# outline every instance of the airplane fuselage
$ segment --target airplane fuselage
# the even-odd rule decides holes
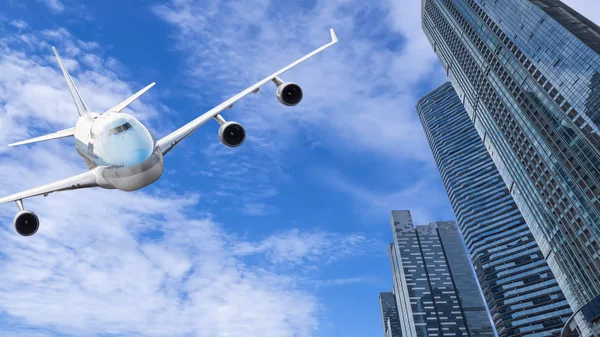
[[[114,188],[125,191],[133,191],[149,185],[159,179],[164,169],[164,163],[162,153],[156,144],[156,140],[149,130],[133,116],[123,113],[106,112],[102,114],[92,113],[79,117],[76,125],[74,138],[77,151],[85,160],[90,170],[96,170],[104,182],[99,185],[105,188]]]

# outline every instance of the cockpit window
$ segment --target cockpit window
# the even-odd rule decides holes
[[[127,122],[127,123],[124,124],[116,127],[109,130],[109,136],[119,134],[127,130],[132,128],[131,124]]]

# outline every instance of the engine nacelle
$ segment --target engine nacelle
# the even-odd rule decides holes
[[[302,89],[298,84],[291,82],[286,82],[278,85],[276,95],[279,102],[287,106],[294,106],[298,104],[302,100],[303,96]]]
[[[243,128],[241,124],[231,121],[233,122],[227,122],[221,125],[219,129],[218,134],[220,141],[225,145],[229,147],[235,147],[239,146],[244,142],[246,135],[245,129]]]
[[[39,220],[36,214],[32,212],[27,210],[23,210],[16,214],[14,218],[14,225],[17,233],[23,236],[32,236],[38,231],[39,227]]]

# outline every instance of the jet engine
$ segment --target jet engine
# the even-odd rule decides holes
[[[288,106],[294,106],[298,104],[302,100],[303,96],[302,89],[298,84],[291,82],[286,82],[278,85],[276,94],[278,99],[281,104]]]
[[[245,129],[243,128],[241,124],[231,121],[233,122],[227,122],[222,124],[219,129],[218,134],[220,141],[225,145],[229,147],[238,147],[244,142],[246,135]]]
[[[23,210],[15,215],[14,220],[14,225],[17,233],[23,236],[32,236],[38,231],[39,227],[39,220],[36,214],[27,210]]]

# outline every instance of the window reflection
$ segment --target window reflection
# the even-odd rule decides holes
[[[123,132],[132,128],[131,124],[127,122],[127,123],[124,124],[116,127],[109,130],[109,136],[119,134]]]

